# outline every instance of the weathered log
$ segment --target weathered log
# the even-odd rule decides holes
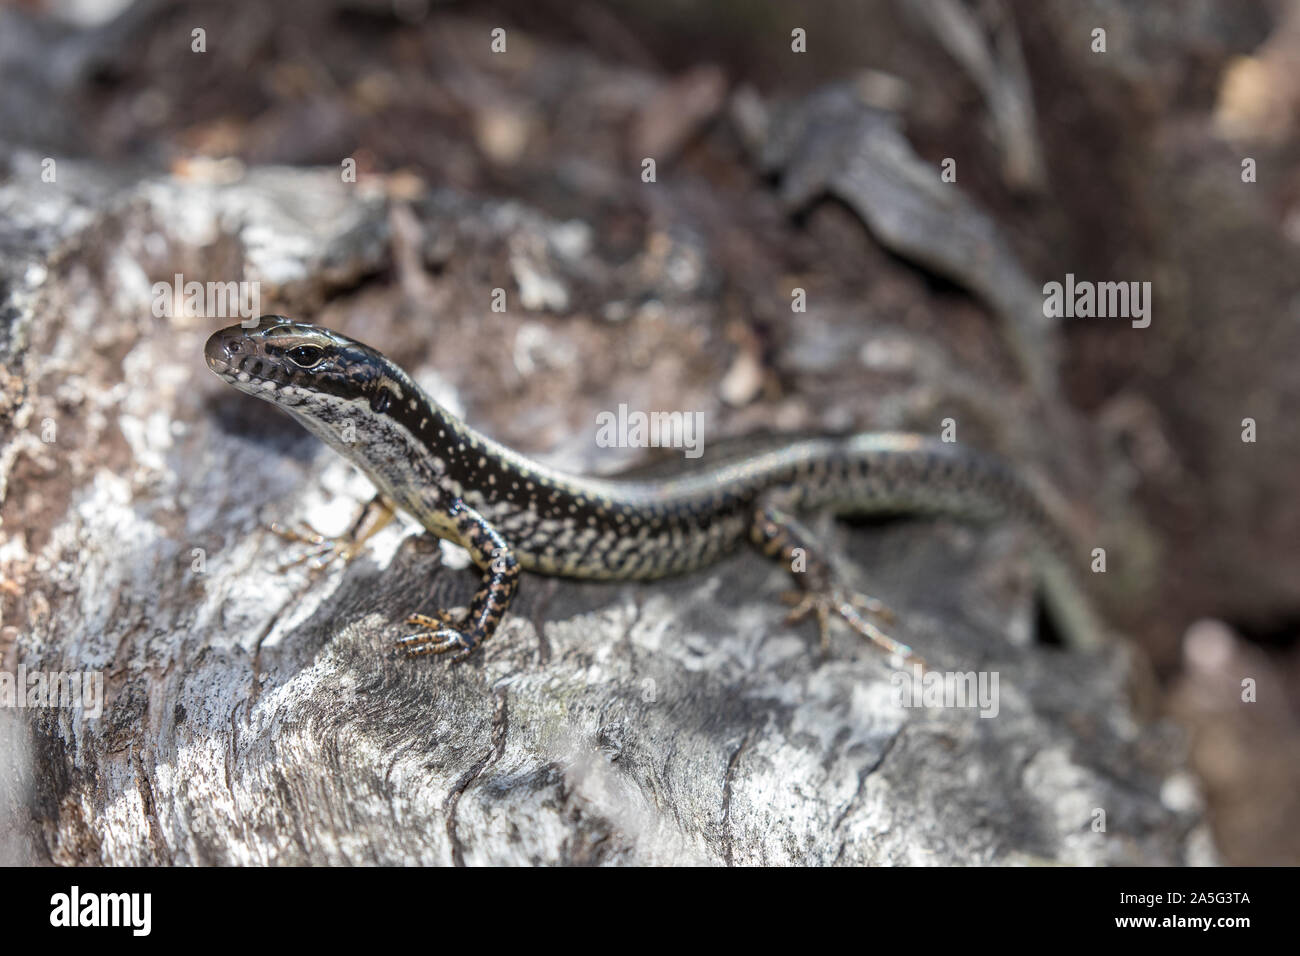
[[[151,316],[151,281],[173,275],[256,278],[273,303],[325,301],[352,285],[346,312],[362,318],[393,305],[367,292],[360,278],[391,268],[394,221],[421,227],[416,261],[499,234],[544,236],[564,227],[530,210],[447,195],[403,211],[311,172],[258,171],[223,186],[153,180],[119,190],[93,167],[64,166],[55,190],[35,191],[37,156],[23,156],[0,191],[6,428],[0,461],[5,670],[102,673],[105,699],[97,720],[78,708],[2,708],[4,859],[72,863],[986,863],[990,862],[1179,863],[1214,859],[1176,736],[1130,702],[1135,656],[1118,647],[1092,658],[1033,643],[1033,603],[1016,533],[931,520],[827,529],[851,578],[898,610],[904,635],[939,669],[999,675],[998,715],[986,720],[974,708],[901,708],[888,661],[843,631],[823,655],[809,630],[781,624],[784,570],[742,553],[709,573],[651,585],[600,585],[527,577],[503,631],[467,664],[405,659],[391,647],[405,614],[465,603],[476,583],[462,556],[407,527],[391,527],[347,567],[275,569],[293,555],[264,525],[302,519],[336,532],[368,494],[367,482],[289,420],[226,387],[203,368],[201,342],[218,321]],[[449,384],[430,369],[428,343],[450,327],[412,318],[385,347],[445,396]],[[560,464],[590,465],[582,428],[555,408]],[[546,325],[553,344],[582,352],[582,328]],[[578,257],[543,264],[592,277],[594,266]],[[467,280],[453,263],[434,291]]]

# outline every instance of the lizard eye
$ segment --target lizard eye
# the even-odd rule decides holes
[[[324,350],[316,346],[304,345],[289,349],[286,354],[293,363],[303,368],[308,369],[320,363],[324,357]]]

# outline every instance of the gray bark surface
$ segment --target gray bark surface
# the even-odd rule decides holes
[[[446,195],[410,207],[341,188],[329,173],[259,170],[228,186],[153,180],[122,188],[68,162],[48,194],[35,194],[31,170],[0,186],[0,278],[7,427],[0,459],[5,669],[102,672],[107,700],[98,720],[72,709],[0,709],[4,859],[86,864],[433,864],[642,863],[756,864],[1185,863],[1214,859],[1178,737],[1133,702],[1142,669],[1122,646],[1090,658],[1033,643],[1029,578],[1016,532],[931,520],[824,529],[850,579],[899,611],[899,633],[941,670],[998,672],[1001,695],[995,719],[965,708],[900,708],[885,658],[844,630],[823,655],[810,625],[784,626],[785,571],[745,552],[704,574],[650,585],[596,585],[528,576],[501,632],[469,663],[405,659],[391,647],[406,614],[466,603],[478,575],[410,525],[388,528],[348,567],[275,569],[295,554],[264,525],[305,519],[337,533],[369,493],[367,482],[284,416],[224,386],[203,367],[202,343],[216,321],[151,316],[149,282],[223,261],[262,283],[264,302],[325,303],[392,265],[395,230],[418,223],[417,257],[428,263],[499,234],[550,237],[553,249],[534,257],[570,287],[607,279],[589,257],[559,253],[562,225],[528,209]],[[426,348],[444,332],[410,321],[392,353],[433,389],[446,386]],[[556,463],[591,466],[586,426],[563,416]],[[363,314],[390,307],[360,288],[349,307]],[[548,324],[555,343],[574,332]],[[490,414],[481,395],[470,420]]]

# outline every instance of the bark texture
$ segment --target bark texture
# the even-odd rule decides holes
[[[262,282],[263,306],[346,308],[350,332],[384,347],[442,399],[462,405],[467,386],[449,364],[482,314],[457,300],[458,267],[490,244],[511,287],[579,301],[615,269],[590,252],[582,229],[526,207],[440,192],[410,201],[342,186],[331,172],[255,170],[229,184],[157,178],[122,187],[95,166],[60,163],[60,185],[37,192],[39,156],[18,155],[0,195],[0,302],[7,430],[0,459],[5,669],[103,673],[105,702],[97,720],[77,708],[0,708],[4,860],[118,864],[927,863],[1184,863],[1214,859],[1178,737],[1133,702],[1143,672],[1123,648],[1086,658],[1032,642],[1033,606],[1018,535],[934,520],[824,529],[848,575],[899,611],[901,631],[940,670],[998,672],[997,717],[962,708],[900,708],[887,661],[844,631],[822,655],[809,628],[782,625],[783,570],[743,553],[709,573],[653,585],[589,585],[527,576],[503,630],[468,664],[405,660],[390,646],[405,614],[466,603],[478,580],[461,555],[403,525],[389,528],[347,568],[275,570],[295,554],[263,525],[300,519],[337,533],[370,492],[366,481],[281,414],[227,388],[203,367],[202,344],[216,320],[153,317],[151,283],[180,273],[241,275]],[[529,433],[559,464],[583,468],[597,461],[583,393],[628,371],[598,360],[610,337],[663,335],[676,362],[656,379],[714,381],[712,358],[693,368],[690,314],[682,324],[607,330],[610,320],[506,319],[482,327],[472,347],[514,350],[501,382],[475,393],[469,418],[509,442]]]

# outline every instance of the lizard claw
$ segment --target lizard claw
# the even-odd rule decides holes
[[[416,614],[409,615],[403,623],[420,627],[427,630],[435,631],[445,627],[455,630],[468,618],[468,609],[462,608],[455,611],[439,610],[432,615]]]
[[[456,626],[466,618],[467,613],[455,614],[441,609],[432,616],[413,614],[406,618],[405,623],[421,629],[396,640],[394,644],[410,658],[429,655],[439,655],[454,651],[464,652],[453,658],[453,662],[463,660],[469,656],[475,645],[471,638]]]
[[[782,595],[783,602],[794,605],[786,618],[786,624],[795,624],[813,612],[817,616],[821,646],[826,651],[829,647],[829,621],[832,613],[844,620],[852,629],[888,653],[904,661],[925,666],[925,661],[909,646],[894,639],[864,618],[860,612],[867,612],[888,621],[896,619],[893,613],[882,601],[836,587],[826,591],[787,592]]]
[[[303,554],[277,566],[276,571],[280,574],[305,563],[313,571],[322,571],[338,559],[346,563],[354,558],[358,552],[352,539],[348,537],[326,537],[305,523],[294,527],[287,527],[273,522],[268,527],[271,532],[284,540],[310,546]]]
[[[267,527],[271,532],[284,540],[310,546],[304,554],[279,566],[276,570],[281,573],[306,562],[312,571],[322,571],[339,559],[346,565],[361,553],[367,540],[393,520],[394,508],[378,495],[364,506],[348,532],[339,536],[325,536],[304,522],[290,528],[274,522]]]

